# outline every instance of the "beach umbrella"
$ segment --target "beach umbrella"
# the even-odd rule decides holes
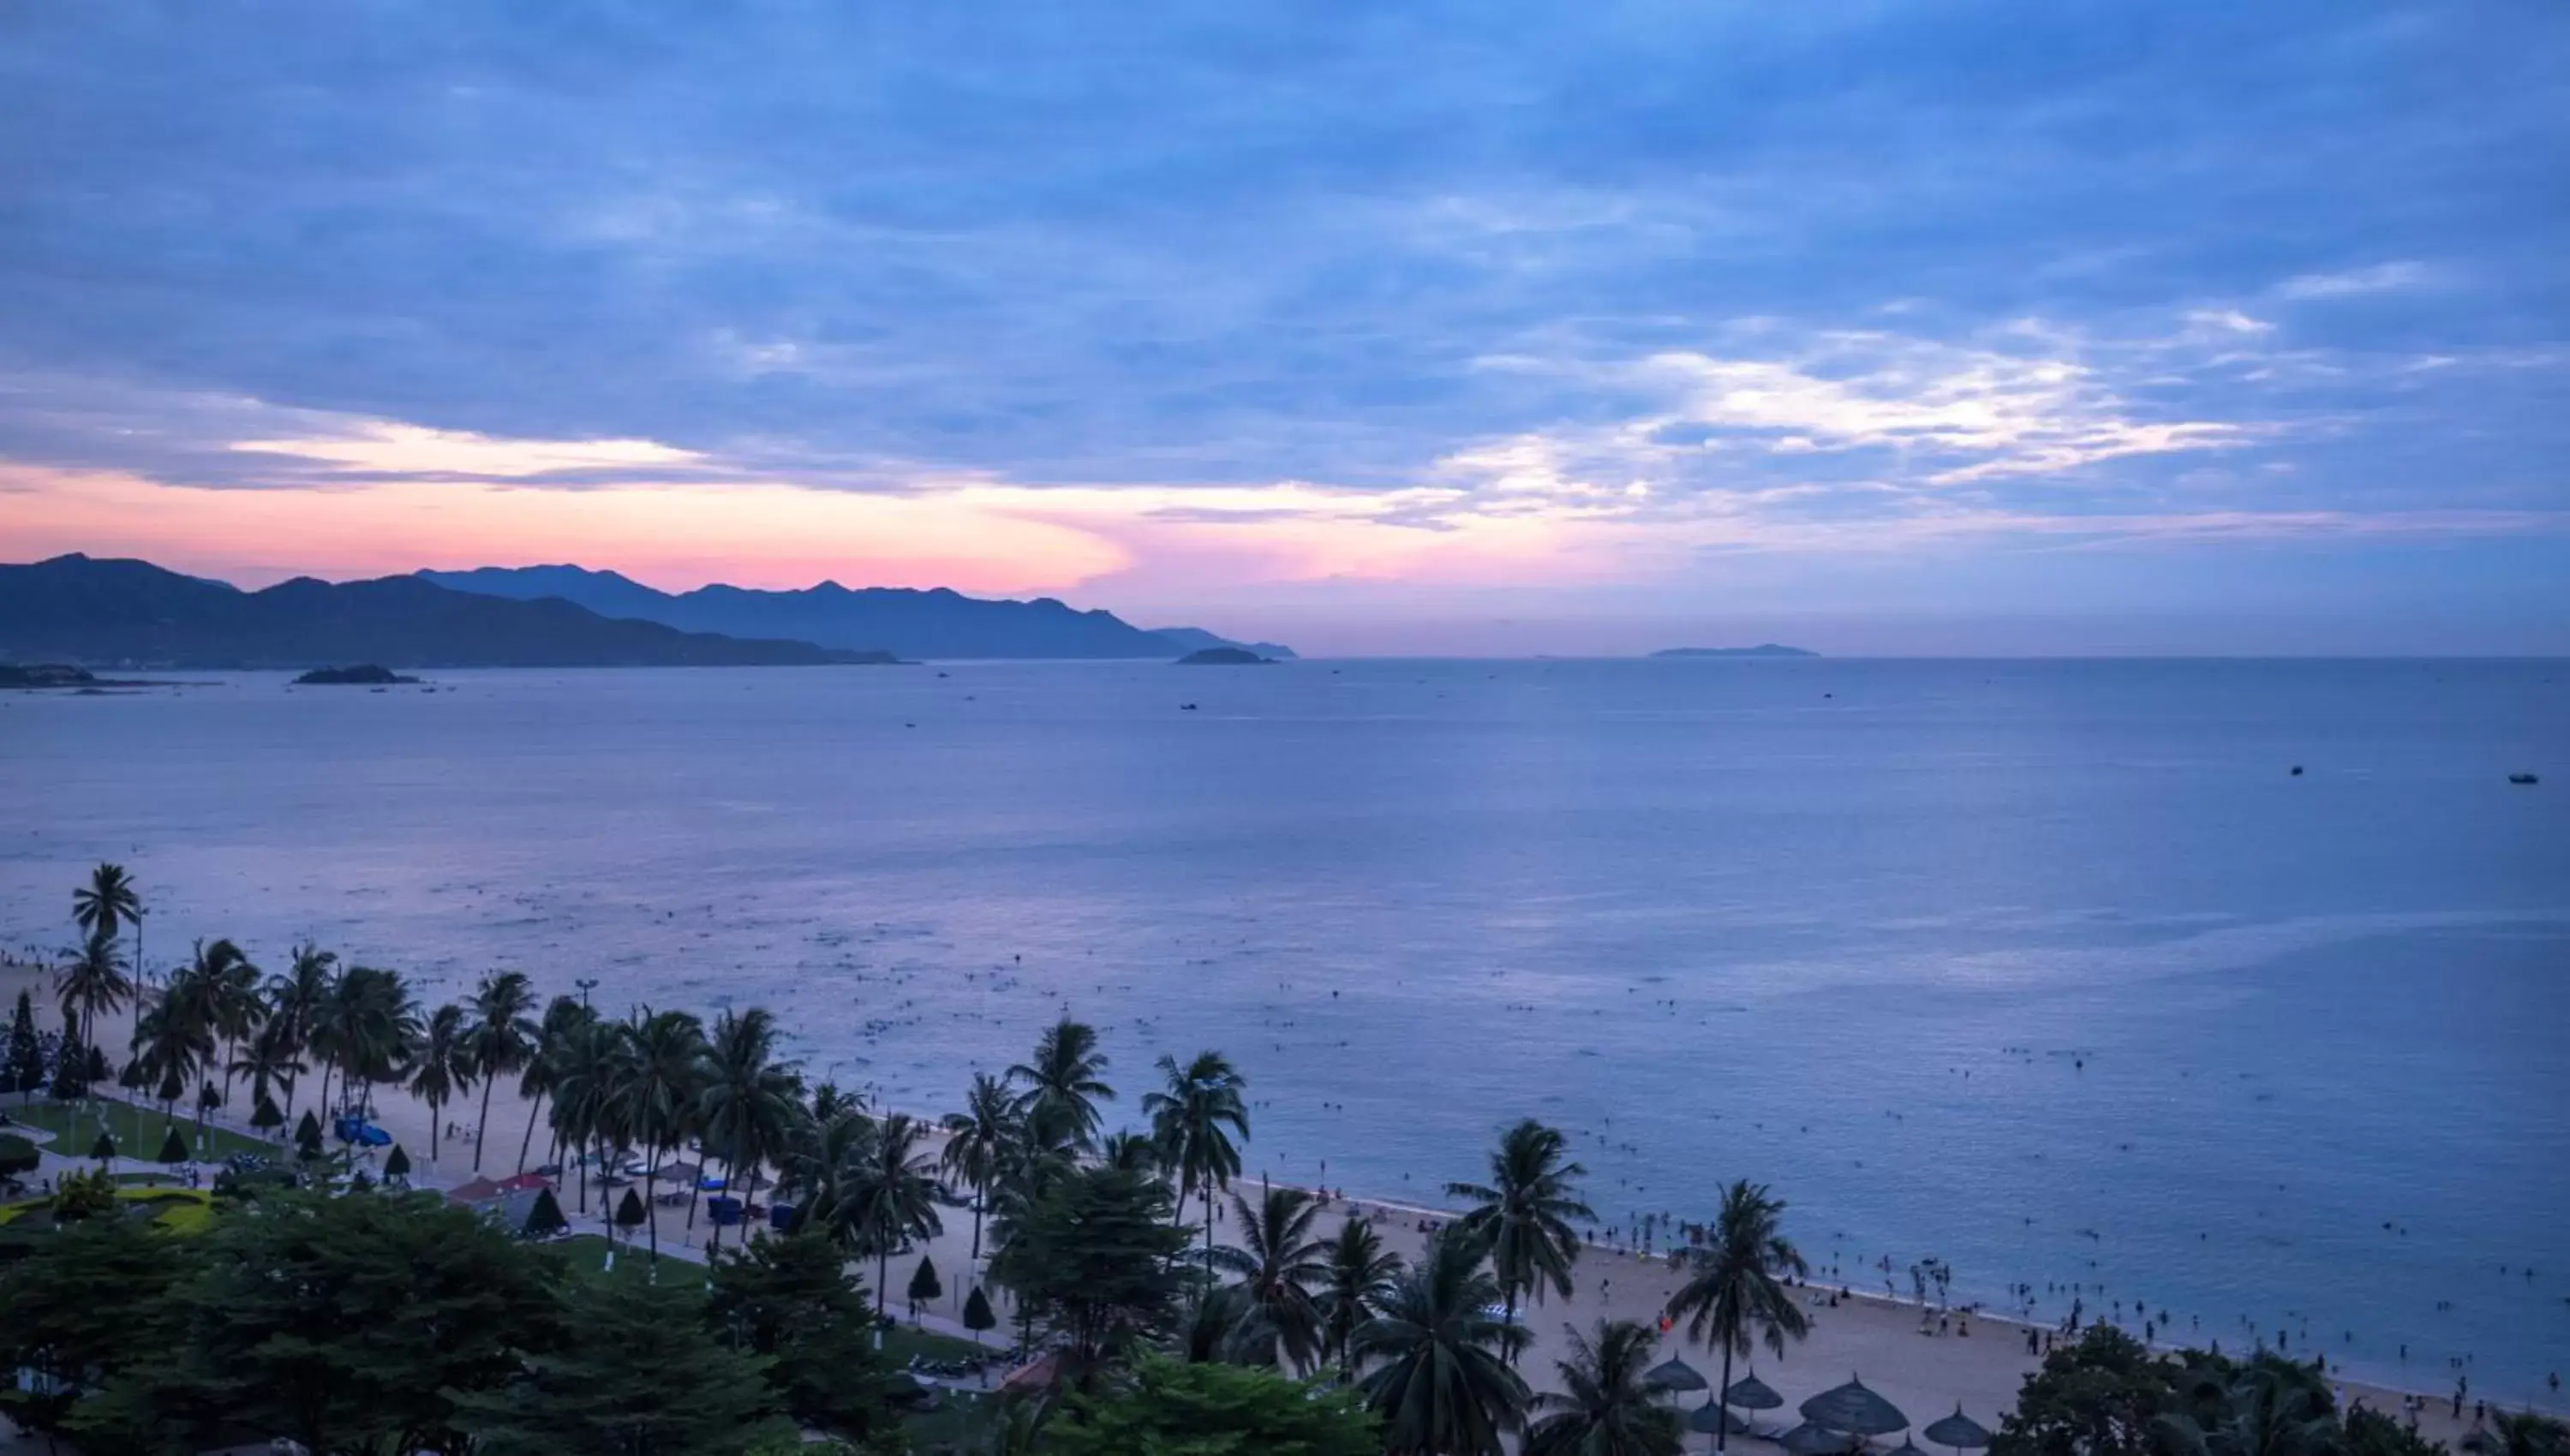
[[[1910,1419],[1891,1403],[1853,1377],[1847,1383],[1806,1399],[1799,1408],[1806,1421],[1827,1429],[1866,1436],[1888,1434],[1909,1427]]]
[[[1687,1412],[1686,1426],[1689,1431],[1699,1434],[1715,1434],[1717,1420],[1730,1435],[1747,1437],[1754,1433],[1748,1422],[1718,1405],[1708,1403]]]
[[[1742,1409],[1761,1410],[1779,1408],[1784,1402],[1780,1394],[1760,1380],[1753,1373],[1745,1375],[1726,1389],[1722,1396],[1724,1404]]]
[[[1893,1449],[1887,1456],[1928,1456],[1928,1454],[1920,1448],[1912,1441],[1906,1438],[1900,1446]]]
[[[1797,1456],[1839,1456],[1850,1451],[1857,1443],[1848,1433],[1827,1429],[1806,1421],[1777,1438],[1779,1444]]]
[[[1700,1373],[1682,1359],[1673,1357],[1650,1369],[1643,1378],[1646,1386],[1676,1392],[1689,1392],[1707,1389],[1709,1382]]]
[[[1991,1432],[1963,1414],[1958,1401],[1954,1414],[1931,1423],[1922,1432],[1928,1441],[1957,1449],[1986,1447],[1991,1442]]]

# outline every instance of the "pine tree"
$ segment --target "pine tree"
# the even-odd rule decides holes
[[[910,1281],[907,1292],[915,1322],[921,1305],[932,1302],[943,1294],[942,1283],[932,1259],[924,1254]]]
[[[305,1161],[319,1161],[324,1155],[324,1151],[321,1128],[311,1110],[307,1108],[296,1126],[295,1141],[299,1158]]]
[[[383,1176],[387,1183],[407,1180],[412,1172],[412,1164],[404,1148],[396,1143],[383,1164]]]
[[[118,1156],[118,1146],[110,1133],[103,1129],[91,1149],[90,1157],[100,1163],[102,1170],[110,1162]]]
[[[558,1349],[525,1357],[527,1375],[502,1393],[459,1395],[459,1426],[473,1438],[473,1449],[498,1456],[735,1456],[766,1440],[792,1436],[791,1425],[772,1419],[765,1358],[725,1350],[704,1327],[701,1291],[684,1281],[659,1284],[610,1279],[573,1281],[564,1308],[567,1341]]]
[[[0,1052],[0,1093],[32,1093],[43,1086],[45,1073],[41,1048],[35,1031],[30,993],[22,990],[17,998],[4,1050]]]
[[[568,1229],[568,1223],[551,1188],[547,1188],[540,1191],[522,1232],[531,1239],[547,1239]]]
[[[614,1220],[616,1226],[625,1230],[630,1240],[633,1230],[641,1227],[646,1220],[646,1212],[636,1191],[629,1187],[617,1207]]]
[[[252,1128],[263,1133],[274,1129],[284,1123],[284,1115],[269,1094],[261,1092],[250,1120]]]
[[[158,1152],[156,1161],[170,1166],[189,1161],[190,1155],[186,1140],[177,1123],[171,1123],[166,1127],[165,1139]]]
[[[997,1326],[996,1314],[982,1286],[976,1284],[971,1290],[963,1309],[963,1324],[973,1332],[978,1343],[982,1333]]]

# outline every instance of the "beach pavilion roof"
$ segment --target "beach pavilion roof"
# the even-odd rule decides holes
[[[1681,1358],[1673,1357],[1650,1369],[1644,1377],[1645,1385],[1676,1392],[1689,1392],[1708,1389],[1709,1383],[1704,1376]]]
[[[1728,1434],[1736,1436],[1748,1436],[1755,1433],[1749,1423],[1720,1405],[1709,1402],[1689,1411],[1685,1418],[1687,1430],[1700,1434],[1713,1434],[1716,1429],[1716,1419],[1720,1420]]]
[[[1807,1422],[1796,1426],[1777,1438],[1778,1444],[1799,1456],[1837,1456],[1850,1451],[1857,1443],[1848,1433],[1830,1430]]]
[[[1853,1376],[1849,1382],[1806,1399],[1799,1408],[1806,1421],[1827,1429],[1868,1436],[1887,1434],[1909,1427],[1909,1417]]]
[[[1781,1407],[1784,1402],[1782,1395],[1761,1381],[1753,1373],[1745,1375],[1727,1388],[1723,1395],[1723,1404],[1743,1409],[1763,1410]]]
[[[1930,1423],[1921,1432],[1929,1442],[1955,1448],[1980,1448],[1990,1444],[1992,1433],[1962,1413],[1959,1401],[1954,1413]]]

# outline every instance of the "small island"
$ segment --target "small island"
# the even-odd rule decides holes
[[[77,694],[95,694],[111,688],[133,688],[178,685],[157,680],[100,678],[85,668],[61,663],[29,664],[0,664],[0,689],[11,690],[62,689]]]
[[[1232,646],[1203,648],[1176,659],[1176,665],[1273,665],[1273,660],[1248,649]]]
[[[1763,643],[1755,646],[1741,647],[1678,647],[1658,650],[1649,655],[1654,658],[1813,658],[1822,654],[1807,649],[1775,643]]]
[[[316,668],[300,675],[293,680],[295,685],[352,685],[381,686],[418,684],[421,679],[396,673],[380,665],[362,664],[343,667]]]

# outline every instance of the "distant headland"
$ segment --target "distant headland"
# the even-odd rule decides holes
[[[1177,665],[1273,665],[1273,660],[1249,649],[1232,646],[1217,646],[1194,651],[1176,659]]]
[[[1654,658],[1810,658],[1822,655],[1807,649],[1775,643],[1763,643],[1755,646],[1737,647],[1713,647],[1693,646],[1662,649],[1648,654]]]
[[[363,664],[343,667],[323,667],[304,672],[294,679],[295,685],[353,685],[376,686],[418,684],[422,679],[397,673],[380,665]]]

